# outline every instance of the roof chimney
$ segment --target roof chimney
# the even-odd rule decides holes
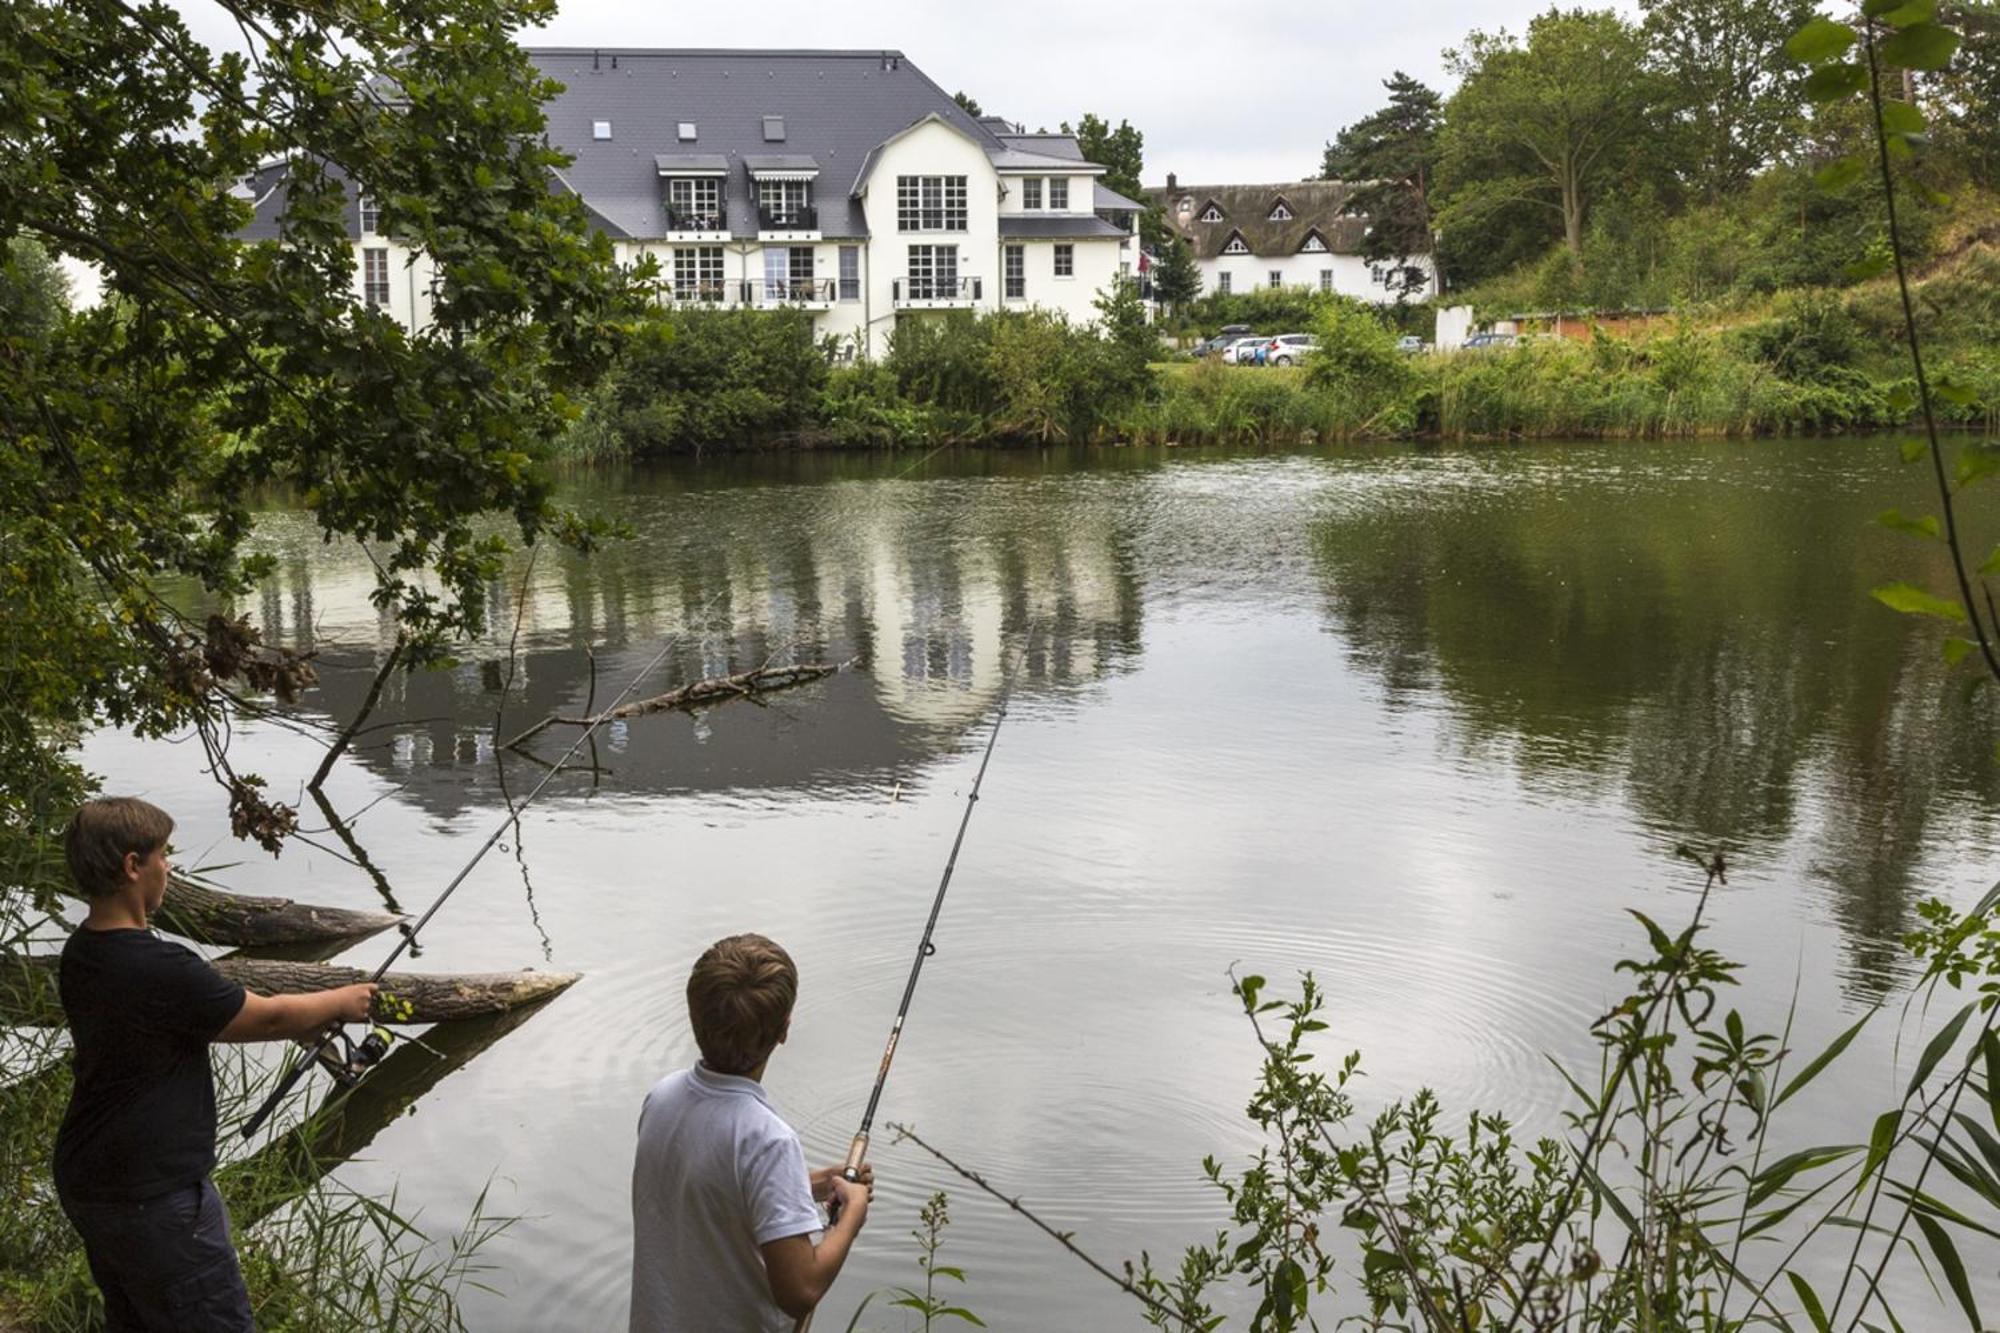
[[[1169,172],[1166,178],[1166,189],[1170,193],[1177,189],[1177,177],[1175,173]]]

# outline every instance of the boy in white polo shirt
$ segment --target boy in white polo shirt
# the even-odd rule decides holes
[[[864,1222],[872,1189],[872,1168],[863,1166],[859,1185],[841,1179],[838,1166],[808,1172],[798,1137],[769,1104],[760,1082],[771,1054],[786,1038],[797,991],[797,968],[783,949],[762,935],[746,934],[720,939],[697,960],[686,985],[689,1014],[702,1059],[691,1068],[667,1076],[650,1091],[642,1108],[632,1188],[634,1245],[631,1333],[787,1333],[826,1296]],[[837,1200],[837,1221],[825,1223],[818,1204]]]

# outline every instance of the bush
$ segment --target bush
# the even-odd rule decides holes
[[[1331,396],[1347,406],[1348,415],[1363,426],[1379,424],[1380,433],[1406,434],[1415,424],[1413,393],[1417,377],[1410,358],[1398,350],[1395,334],[1373,313],[1351,300],[1326,305],[1314,326],[1320,347],[1305,361],[1307,383],[1311,389]]]
[[[753,444],[783,433],[800,431],[812,423],[828,374],[828,355],[815,339],[810,315],[800,311],[750,311],[680,308],[656,312],[633,338],[565,440],[562,454],[573,459],[640,457]]]

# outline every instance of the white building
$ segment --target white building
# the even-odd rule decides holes
[[[548,136],[573,159],[558,184],[581,198],[623,262],[656,258],[670,301],[726,307],[800,307],[813,313],[816,334],[835,336],[848,354],[881,356],[897,323],[946,311],[1040,307],[1088,324],[1096,319],[1095,299],[1137,260],[1129,220],[1141,205],[1101,189],[1102,167],[1085,161],[1069,136],[1025,135],[1003,121],[975,119],[898,52],[546,49],[527,52],[540,72],[565,86],[546,106]],[[415,329],[428,321],[433,273],[425,257],[383,233],[368,199],[350,200],[349,224],[357,249],[357,295]],[[283,204],[282,165],[249,183],[259,205],[249,236],[276,237]]]
[[[1436,294],[1436,278],[1428,256],[1413,256],[1392,265],[1372,265],[1361,255],[1369,221],[1346,212],[1355,187],[1346,182],[1320,180],[1275,184],[1183,185],[1171,174],[1165,186],[1148,192],[1164,210],[1166,224],[1188,241],[1202,277],[1202,294],[1242,293],[1261,288],[1308,288],[1380,303],[1394,301],[1400,291],[1419,301]]]

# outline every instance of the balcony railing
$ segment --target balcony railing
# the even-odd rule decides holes
[[[725,229],[724,215],[719,205],[715,210],[685,209],[670,205],[666,208],[668,232],[719,232]]]
[[[836,298],[837,280],[794,279],[783,281],[767,280],[761,284],[763,304],[832,304]]]
[[[711,281],[673,285],[670,298],[677,304],[748,304],[750,284],[738,281]]]
[[[982,280],[976,276],[940,277],[917,276],[897,279],[892,282],[892,302],[899,305],[924,304],[977,303],[982,297]]]
[[[778,206],[760,204],[757,211],[759,232],[796,231],[817,231],[819,226],[816,207],[809,204]]]

